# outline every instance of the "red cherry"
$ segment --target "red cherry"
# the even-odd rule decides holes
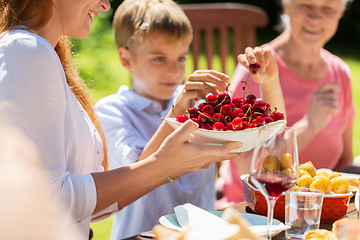
[[[243,98],[241,97],[234,97],[232,100],[232,104],[233,102],[236,106],[236,107],[240,108],[243,104]]]
[[[238,108],[234,109],[231,116],[233,117],[231,118],[235,118],[239,113],[244,113],[242,109]]]
[[[234,118],[232,122],[231,122],[233,130],[241,130],[243,126],[243,119],[239,117],[235,117],[237,118]]]
[[[226,104],[222,106],[221,109],[221,113],[225,116],[231,116],[232,114],[232,108],[230,104]]]
[[[224,122],[224,115],[221,113],[215,113],[212,117],[212,119],[216,122]]]
[[[245,104],[242,106],[241,105],[241,109],[244,113],[249,115],[250,113],[251,115],[251,105],[247,103]]]
[[[183,114],[184,115],[180,115],[176,117],[176,121],[182,123],[183,123],[189,119],[187,115]]]
[[[268,123],[274,122],[274,120],[270,117],[266,116],[268,117],[264,117],[265,122]]]
[[[259,116],[257,117],[250,123],[254,125],[254,127],[258,127],[264,125],[265,125],[265,121],[263,117],[261,116]]]
[[[253,63],[255,64],[251,64],[249,65],[249,69],[250,69],[252,73],[257,73],[260,69],[260,64],[258,63]]]
[[[192,107],[188,109],[188,112],[190,116],[190,118],[197,118],[199,113],[197,108],[196,107]]]
[[[190,119],[198,124],[199,124],[199,122],[198,118],[190,118]]]
[[[215,112],[215,111],[212,106],[208,104],[209,105],[205,105],[202,109],[201,111],[204,113],[208,113],[211,117]]]
[[[221,122],[216,122],[212,125],[212,129],[218,131],[223,131],[224,129],[224,124]]]
[[[283,120],[284,119],[284,115],[282,113],[278,112],[273,112],[275,113],[271,114],[271,118],[275,120],[273,121]]]
[[[201,124],[200,128],[202,129],[211,130],[212,130],[212,127],[210,123],[205,123]]]
[[[198,110],[200,110],[201,111],[204,105],[205,107],[206,103],[200,103],[198,106]]]
[[[266,108],[267,108],[266,103],[262,100],[257,100],[253,105],[252,110],[253,108],[253,111],[261,112],[261,113],[265,112]]]
[[[224,128],[224,131],[232,131],[233,130],[232,125],[231,123],[227,123]]]
[[[218,103],[219,103],[223,104],[221,105],[228,104],[232,101],[231,100],[230,96],[226,93],[225,92],[218,95]]]
[[[256,101],[257,99],[255,95],[249,94],[251,95],[248,95],[246,99],[246,103],[253,105]]]
[[[199,123],[205,123],[211,121],[208,119],[211,119],[211,115],[210,115],[207,113],[200,113],[198,116]]]
[[[247,121],[243,121],[243,125],[242,129],[246,129],[249,128],[249,122]]]
[[[206,103],[212,105],[212,106],[216,106],[218,103],[218,99],[217,95],[213,94],[211,94],[207,96],[206,99]]]

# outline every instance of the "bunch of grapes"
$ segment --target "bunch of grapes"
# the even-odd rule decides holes
[[[221,131],[234,131],[258,127],[272,122],[284,119],[284,115],[276,110],[272,111],[269,104],[262,100],[258,100],[255,95],[250,94],[246,97],[235,97],[231,99],[228,93],[224,92],[218,95],[211,94],[207,96],[204,103],[200,103],[197,107],[192,107],[187,110],[187,114],[177,116],[175,121],[182,123],[189,119],[199,124],[199,127],[203,129]],[[255,63],[254,65],[250,66],[250,70],[255,74],[261,66]],[[244,83],[246,87],[246,82],[244,82]]]

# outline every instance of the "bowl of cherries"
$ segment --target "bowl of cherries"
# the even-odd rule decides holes
[[[176,129],[183,123],[189,119],[199,124],[199,129],[192,134],[190,140],[192,142],[202,142],[212,144],[222,144],[231,141],[238,141],[244,143],[241,148],[234,150],[234,152],[243,152],[248,151],[254,148],[259,131],[264,131],[264,141],[268,138],[277,133],[281,129],[287,125],[283,113],[271,109],[270,105],[262,100],[251,94],[244,99],[243,97],[235,97],[231,98],[227,92],[223,92],[218,95],[212,94],[207,95],[204,101],[195,106],[188,109],[186,114],[180,115],[175,118],[165,118],[166,122]]]

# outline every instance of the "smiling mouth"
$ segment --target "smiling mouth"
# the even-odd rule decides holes
[[[92,19],[95,17],[95,13],[90,10],[89,9],[88,14]]]

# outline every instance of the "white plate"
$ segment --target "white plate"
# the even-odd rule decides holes
[[[255,235],[256,234],[260,236],[265,236],[266,234],[267,217],[255,214],[243,213],[239,213],[242,217],[246,219],[252,226],[249,227],[254,231]],[[184,229],[180,226],[178,222],[175,214],[171,214],[160,217],[159,222],[161,224],[166,227],[179,231],[184,231]],[[273,219],[272,225],[273,225],[275,231],[272,232],[272,236],[276,236],[278,234],[282,231],[287,229],[290,227],[285,225],[281,222],[279,220]],[[223,211],[208,211],[211,213],[215,214],[215,215],[220,217],[223,213]]]
[[[257,137],[261,127],[247,129],[235,131],[220,131],[201,129],[196,130],[192,135],[190,141],[195,142],[203,142],[213,144],[223,144],[230,141],[235,141],[242,142],[243,146],[238,149],[232,151],[235,152],[243,152],[248,151],[254,148],[256,143]],[[264,134],[262,136],[264,137],[263,142],[275,134],[284,127],[286,126],[286,120],[280,120],[275,122],[270,123],[263,126],[264,130]],[[179,127],[182,123],[177,122],[175,118],[165,118],[165,121],[169,124],[175,129]]]

